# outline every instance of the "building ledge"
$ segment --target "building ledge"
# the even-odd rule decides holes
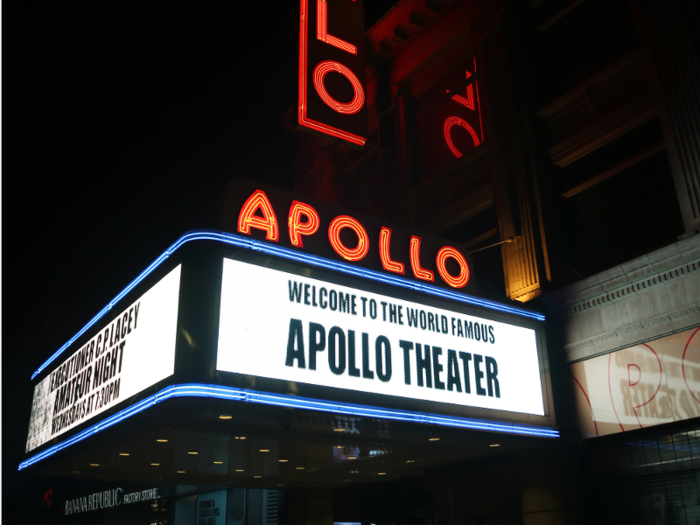
[[[576,361],[641,343],[695,326],[700,324],[700,235],[695,235],[585,279],[549,294],[545,298],[549,311],[548,317],[557,325],[555,329],[567,361]]]

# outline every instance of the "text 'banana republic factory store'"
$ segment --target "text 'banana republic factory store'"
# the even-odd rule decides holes
[[[362,0],[298,0],[298,103],[281,118],[297,141],[294,194],[239,178],[227,187],[221,229],[185,232],[62,347],[37,366],[23,470],[34,479],[29,522],[74,524],[333,525],[700,523],[700,122],[698,44],[691,31],[699,13],[691,4],[672,0],[401,0],[372,27],[365,28]]]

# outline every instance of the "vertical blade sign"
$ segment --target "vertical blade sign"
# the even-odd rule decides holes
[[[299,81],[298,120],[300,126],[360,145],[365,145],[368,128],[367,119],[365,77],[363,0],[300,0]]]

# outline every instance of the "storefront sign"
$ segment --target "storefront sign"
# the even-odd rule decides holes
[[[72,515],[97,510],[103,510],[119,506],[145,501],[158,500],[161,496],[158,488],[147,489],[129,493],[125,493],[123,488],[118,488],[110,489],[97,492],[83,496],[66,500],[64,510],[65,515]]]
[[[237,261],[224,259],[217,368],[224,371],[335,388],[457,405],[544,416],[542,388],[535,330],[412,302]]]
[[[362,0],[301,0],[300,13],[298,121],[300,126],[363,146],[367,135],[367,121],[364,48],[364,17]]]
[[[225,525],[226,521],[226,512],[227,490],[221,490],[219,491],[209,492],[198,495],[197,502],[197,512],[196,525]]]
[[[103,412],[173,373],[180,276],[180,265],[124,310],[51,372],[35,386],[27,442],[25,452],[30,451]]]
[[[611,434],[693,418],[700,417],[700,327],[573,364],[569,367],[574,380],[577,410],[582,437],[593,437]]]

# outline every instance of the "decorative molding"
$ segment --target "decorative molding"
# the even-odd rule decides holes
[[[627,299],[631,296],[641,293],[645,293],[661,285],[667,284],[677,279],[687,277],[700,271],[700,257],[652,274],[642,278],[589,297],[583,300],[557,309],[558,317],[568,318],[592,310],[602,308],[611,304]]]
[[[542,244],[535,241],[537,213],[536,202],[538,198],[537,186],[532,184],[531,175],[524,152],[524,142],[518,120],[518,110],[510,68],[504,26],[499,23],[482,37],[481,48],[486,89],[484,94],[489,112],[494,197],[498,219],[498,227],[501,241],[519,235],[518,242],[501,245],[506,291],[507,296],[512,299],[524,301],[537,296],[541,284],[538,265],[537,254],[542,252]]]
[[[619,337],[664,323],[669,323],[687,316],[694,313],[700,312],[700,307],[697,305],[690,307],[654,318],[617,330],[613,331],[575,343],[562,346],[567,354],[572,353],[586,347],[591,347],[608,340]],[[675,330],[671,332],[656,335],[646,340],[654,340],[669,335],[674,332],[680,330]],[[645,340],[634,342],[635,346],[645,341]],[[688,329],[688,326],[681,329],[684,330]],[[618,348],[613,349],[618,351]]]

